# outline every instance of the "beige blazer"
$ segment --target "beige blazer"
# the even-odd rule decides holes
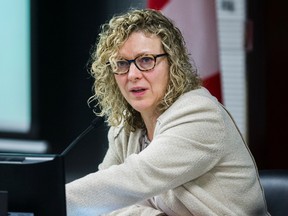
[[[184,94],[167,110],[158,119],[153,140],[147,148],[140,152],[139,139],[141,135],[140,129],[127,135],[122,128],[111,128],[108,135],[109,141],[109,148],[103,161],[99,166],[99,171],[86,176],[67,185],[67,208],[68,216],[89,215],[156,215],[163,212],[167,215],[188,216],[194,215],[198,216],[229,215],[246,216],[268,215],[263,192],[259,179],[257,168],[253,158],[239,131],[229,114],[204,87]]]

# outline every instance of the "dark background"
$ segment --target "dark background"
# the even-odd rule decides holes
[[[254,31],[253,41],[254,45],[252,52],[247,53],[248,100],[249,124],[249,145],[258,165],[259,169],[288,169],[288,143],[287,139],[288,131],[288,118],[287,113],[288,107],[287,98],[288,100],[287,92],[288,80],[287,76],[288,70],[287,66],[288,60],[288,15],[287,11],[288,7],[288,2],[283,0],[278,1],[258,0],[247,1],[248,17],[253,23]]]

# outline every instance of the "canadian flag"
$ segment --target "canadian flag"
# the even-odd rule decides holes
[[[216,16],[216,9],[215,0],[147,0],[148,8],[160,10],[168,17],[173,20],[177,27],[181,30],[187,45],[189,51],[193,58],[198,69],[198,72],[203,81],[203,85],[222,103],[220,66],[219,61],[219,55],[218,40]]]

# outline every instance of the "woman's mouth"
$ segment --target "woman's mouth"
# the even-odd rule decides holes
[[[140,89],[133,89],[130,91],[135,92],[142,92],[146,90],[142,88],[138,88]]]
[[[148,89],[140,87],[135,87],[137,88],[133,88],[129,91],[135,95],[139,96],[143,94],[144,94],[144,92]]]

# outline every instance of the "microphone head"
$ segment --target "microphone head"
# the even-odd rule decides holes
[[[104,122],[104,118],[102,117],[96,117],[96,118],[92,120],[91,124],[94,128],[98,127]]]

